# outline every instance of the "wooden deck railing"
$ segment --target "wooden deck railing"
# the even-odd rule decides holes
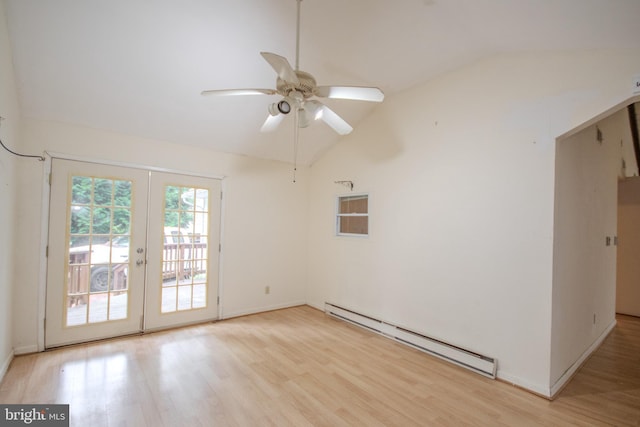
[[[174,279],[178,280],[206,272],[207,258],[207,243],[170,243],[164,245],[163,256],[163,280],[167,280]]]
[[[81,304],[86,304],[86,298],[85,296],[89,289],[90,273],[90,265],[87,264],[89,251],[70,253],[68,277],[68,288],[67,293],[69,297],[67,303],[69,307],[72,307]]]
[[[207,243],[171,243],[164,245],[163,253],[162,274],[163,280],[169,280],[174,279],[178,281],[192,276],[206,272],[207,264]],[[75,252],[70,254],[68,270],[68,290],[67,294],[69,298],[68,305],[73,306],[86,302],[86,296],[90,290],[91,266],[89,262],[88,250],[83,252]],[[126,271],[128,263],[114,265],[112,272],[112,281],[111,290],[122,290],[127,288],[127,282]]]

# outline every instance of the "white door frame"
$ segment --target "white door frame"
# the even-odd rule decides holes
[[[34,351],[41,352],[45,350],[45,332],[47,265],[47,250],[49,231],[50,199],[51,190],[49,184],[53,159],[70,160],[113,166],[125,167],[150,171],[162,172],[206,178],[217,179],[221,180],[221,191],[225,195],[226,187],[226,175],[196,173],[189,171],[158,167],[117,161],[113,161],[84,156],[79,156],[63,153],[44,151],[44,169],[42,178],[41,221],[37,302],[38,317],[37,322],[37,348],[33,348]],[[220,300],[218,307],[218,319],[222,319],[223,283],[223,260],[222,251],[219,251],[218,286],[218,296]],[[223,197],[220,206],[220,244],[223,246],[225,210],[225,197]]]

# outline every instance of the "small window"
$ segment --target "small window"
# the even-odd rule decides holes
[[[366,236],[369,234],[368,229],[368,194],[358,194],[360,195],[339,196],[338,201],[336,225],[337,235],[349,235]]]

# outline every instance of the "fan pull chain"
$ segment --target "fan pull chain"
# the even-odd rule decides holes
[[[294,117],[294,145],[293,149],[294,153],[293,164],[294,162],[293,177],[293,183],[296,183],[297,163],[298,150],[299,130],[299,116],[300,110],[297,108]]]

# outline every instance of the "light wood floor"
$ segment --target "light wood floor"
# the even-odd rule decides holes
[[[604,425],[640,425],[640,319],[621,316],[616,329],[555,401],[551,402],[504,383],[485,378],[369,332],[329,317],[310,307],[304,306],[181,329],[66,348],[39,354],[15,357],[0,387],[0,403],[70,403],[71,426],[229,426],[382,425],[405,426],[471,425],[475,426]]]

